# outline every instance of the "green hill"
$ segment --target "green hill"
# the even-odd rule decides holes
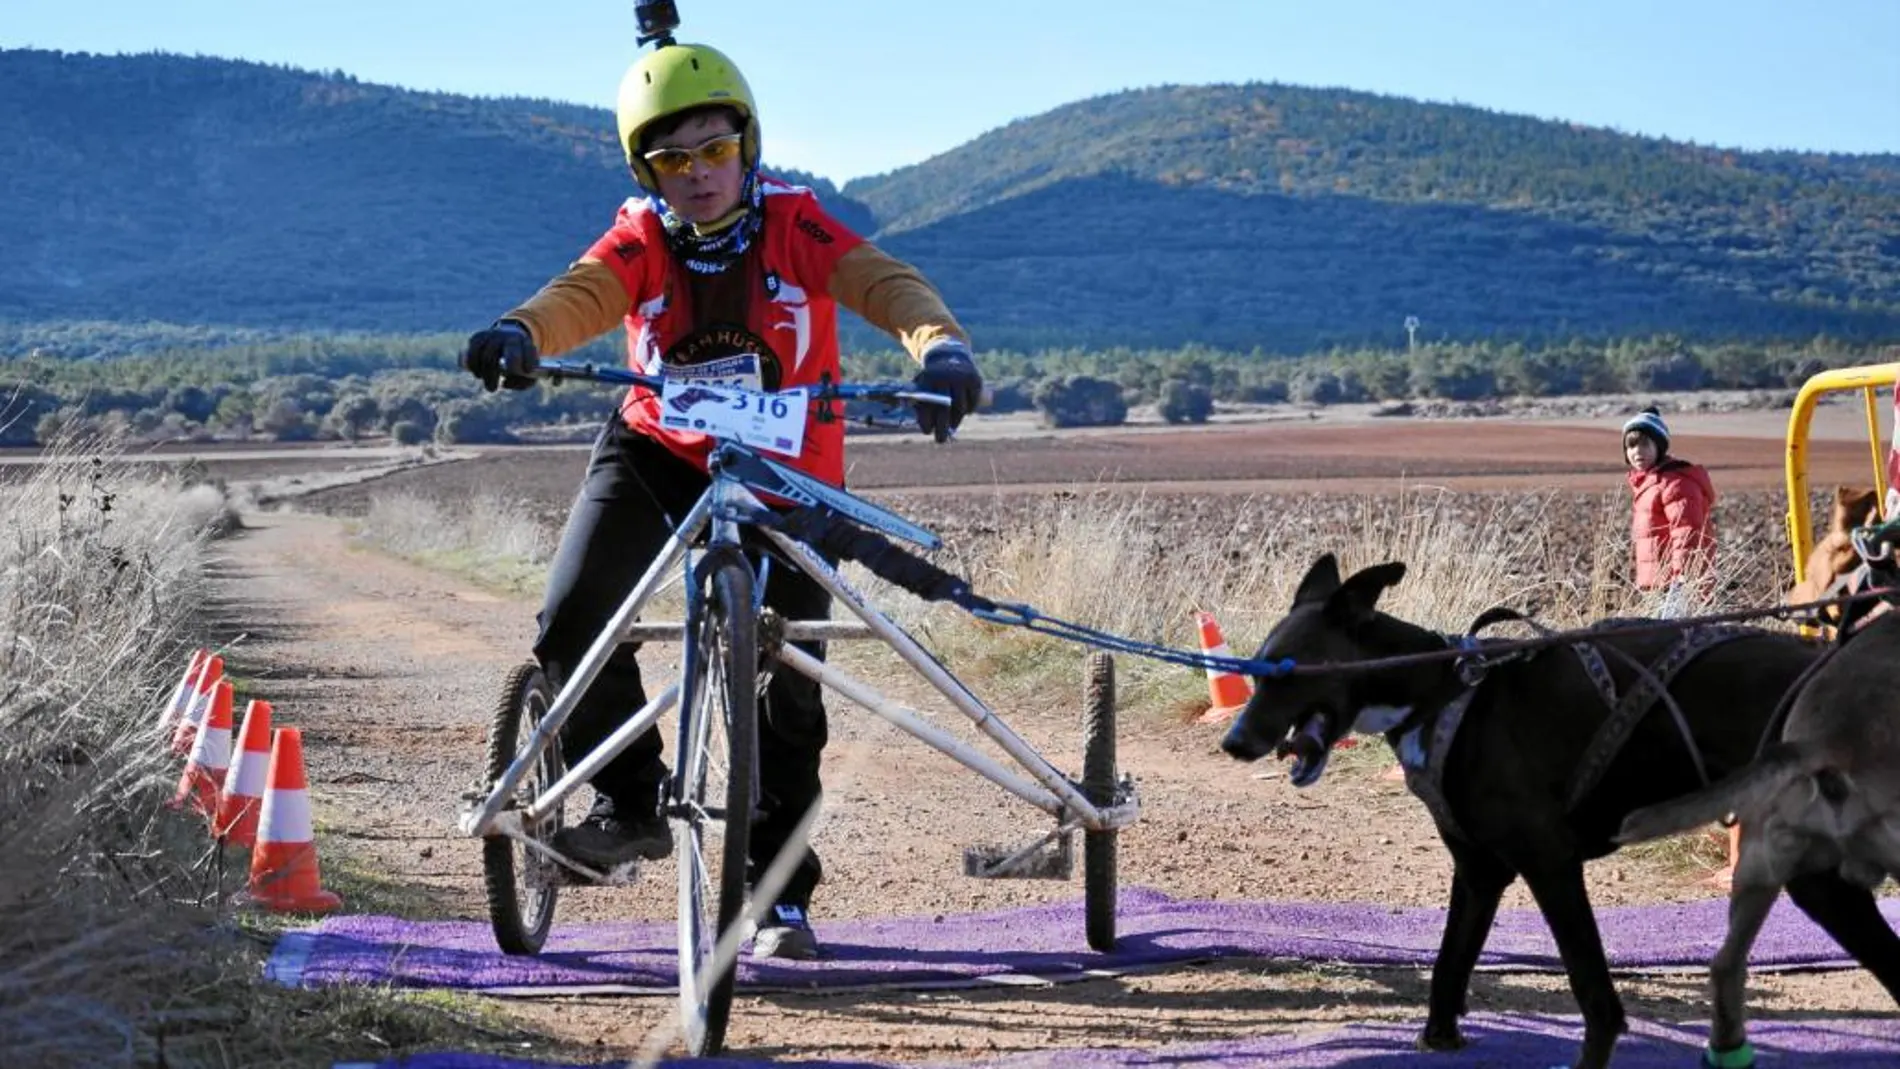
[[[927,270],[985,347],[1199,343],[1287,351],[1403,338],[1403,316],[1420,316],[1423,338],[1610,336],[1669,331],[1691,336],[1900,338],[1900,157],[1731,152],[1483,111],[1328,89],[1251,85],[1151,89],[1088,100],[1013,123],[922,164],[836,189],[810,178],[839,216]],[[107,57],[11,49],[0,59],[0,321],[47,324],[82,320],[141,321],[255,330],[460,331],[487,321],[561,268],[594,237],[630,190],[606,110],[540,100],[469,98],[363,84],[348,76],[173,54]]]
[[[1346,91],[1261,85],[1148,89],[1092,99],[1013,123],[922,164],[845,186],[881,219],[885,244],[928,265],[957,302],[1009,331],[1084,332],[1153,344],[1184,331],[1198,340],[1296,349],[1398,334],[1404,315],[1419,315],[1430,337],[1606,335],[1670,330],[1706,336],[1796,335],[1820,330],[1891,337],[1900,321],[1900,157],[1726,151],[1486,111]]]
[[[305,329],[452,330],[483,324],[535,289],[590,244],[634,189],[615,142],[610,111],[540,100],[470,98],[368,85],[349,77],[222,60],[159,55],[111,57],[0,50],[0,198],[9,208],[0,219],[0,319],[133,319]]]

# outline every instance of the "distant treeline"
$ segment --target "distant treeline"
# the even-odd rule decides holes
[[[461,335],[271,337],[191,331],[143,335],[134,357],[73,359],[124,344],[91,339],[76,326],[55,349],[53,328],[30,328],[40,345],[23,345],[29,328],[0,326],[0,360],[0,445],[43,443],[67,429],[108,431],[144,441],[234,439],[290,441],[388,436],[402,442],[507,442],[528,428],[592,424],[608,412],[613,391],[581,384],[488,394],[455,366]],[[1698,343],[1668,335],[1608,341],[1579,339],[1540,348],[1516,343],[1433,343],[1408,351],[1342,349],[1299,357],[1187,347],[1172,350],[1082,349],[982,353],[996,411],[1040,410],[1051,425],[1118,423],[1133,405],[1158,404],[1164,417],[1181,422],[1205,421],[1215,404],[1291,402],[1317,405],[1430,398],[1465,401],[1497,397],[1795,387],[1820,369],[1884,360],[1880,346],[1816,337],[1802,344]],[[908,378],[915,370],[901,353],[883,352],[847,356],[846,377],[865,381]],[[618,363],[621,339],[616,332],[573,356]]]

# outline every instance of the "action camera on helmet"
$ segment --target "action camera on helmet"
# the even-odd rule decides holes
[[[677,5],[673,0],[639,0],[635,5],[635,14],[640,33],[638,44],[642,46],[655,41],[662,47],[674,44],[672,33],[679,28],[680,20]]]

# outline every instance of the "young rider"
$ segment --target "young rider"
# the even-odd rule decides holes
[[[568,351],[625,322],[630,366],[637,371],[776,390],[816,384],[840,371],[835,306],[840,303],[896,338],[921,364],[916,386],[951,398],[949,406],[918,405],[919,427],[944,442],[978,401],[982,383],[965,333],[925,277],[850,231],[825,212],[811,192],[760,173],[760,119],[745,78],[726,56],[708,46],[667,42],[635,63],[621,82],[617,108],[619,141],[643,196],[630,199],[586,253],[525,303],[469,339],[463,364],[490,389],[530,387],[536,357]],[[658,397],[634,386],[599,435],[551,567],[534,654],[556,682],[574,667],[707,484],[708,438],[661,426]],[[751,831],[751,876],[763,872],[820,791],[819,761],[828,730],[818,684],[794,672],[777,672],[766,689],[759,725],[760,814]],[[672,836],[658,808],[665,770],[659,733],[650,730],[592,779],[598,800],[581,824],[558,833],[554,845],[575,859],[601,867],[669,854]],[[586,754],[647,699],[631,645],[620,647],[563,729],[568,754]],[[809,849],[754,941],[754,956],[809,957],[818,953],[806,912],[823,869]],[[788,619],[825,618],[829,595],[795,567],[772,569],[763,601]],[[836,486],[843,482],[843,423],[811,421],[799,457],[779,459]]]
[[[1667,591],[1663,615],[1676,616],[1685,612],[1686,582],[1710,587],[1715,546],[1712,515],[1716,495],[1709,473],[1701,465],[1670,455],[1670,434],[1657,408],[1651,405],[1623,424],[1622,439],[1632,500],[1632,549],[1636,586],[1645,591]]]

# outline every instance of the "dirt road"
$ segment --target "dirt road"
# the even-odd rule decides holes
[[[337,520],[293,514],[254,514],[224,549],[215,584],[223,641],[244,633],[231,659],[245,690],[275,702],[280,723],[303,726],[327,867],[374,874],[387,884],[370,905],[420,916],[483,918],[477,845],[452,829],[458,794],[475,781],[492,689],[531,641],[534,608],[351,545]],[[1427,977],[1414,970],[1341,971],[1274,962],[1229,962],[1055,988],[743,998],[736,1004],[730,1046],[747,1055],[918,1060],[985,1051],[1140,1045],[1316,1027],[1345,1020],[1421,1018]],[[1319,786],[1296,794],[1275,768],[1239,766],[1216,753],[1214,729],[1180,723],[1160,709],[1124,708],[1121,761],[1138,779],[1145,819],[1123,837],[1123,882],[1201,899],[1345,899],[1440,906],[1451,872],[1422,807],[1377,773],[1372,758],[1343,759]],[[963,846],[1019,839],[1033,811],[867,716],[834,702],[825,814],[815,836],[829,873],[815,906],[821,932],[825,918],[960,911],[1079,897],[1078,883],[980,882],[960,876]],[[549,1052],[627,1056],[671,1008],[664,998],[503,1003],[501,1012],[549,1037]],[[1758,979],[1756,1012],[1892,1010],[1885,993],[1858,972]],[[1064,768],[1079,764],[1079,667],[1074,688],[1012,703],[1005,716]],[[672,916],[673,871],[662,863],[639,888],[570,894],[558,922]],[[1592,894],[1599,905],[1708,895],[1709,889],[1615,857],[1594,866]],[[1562,977],[1485,975],[1475,982],[1471,1008],[1574,1014]],[[1701,1021],[1701,980],[1679,977],[1621,984],[1633,1015]],[[922,703],[871,650],[834,649],[834,659],[902,699]],[[939,704],[918,704],[942,723],[961,729]],[[1505,904],[1530,905],[1520,887]]]

